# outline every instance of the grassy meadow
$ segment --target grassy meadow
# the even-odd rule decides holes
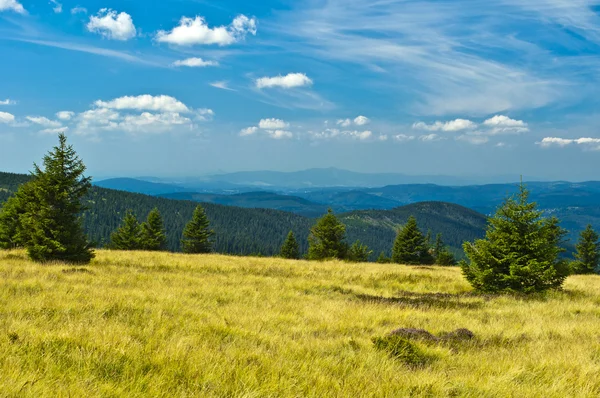
[[[534,297],[474,295],[458,269],[333,262],[314,263],[266,258],[241,258],[213,255],[201,256],[161,253],[99,251],[89,267],[74,267],[63,264],[40,265],[30,262],[23,251],[0,252],[0,397],[9,397],[357,397],[600,397],[600,276],[570,276],[563,291]],[[372,340],[400,327],[422,328],[436,334],[464,327],[475,333],[476,339],[454,346],[415,341],[430,360],[422,367],[409,366],[375,347]]]

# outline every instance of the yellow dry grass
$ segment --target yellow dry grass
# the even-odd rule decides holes
[[[28,261],[23,251],[0,252],[0,396],[7,397],[148,397],[447,397],[600,397],[600,276],[569,277],[564,291],[531,298],[511,296],[474,296],[458,269],[332,262],[318,263],[262,258],[241,258],[213,255],[201,256],[161,253],[99,251],[97,259],[86,269],[59,264],[41,266]],[[436,333],[467,327],[477,335],[477,341],[457,347],[417,344],[436,359],[423,368],[410,368],[373,347],[371,339],[401,327],[423,328]]]

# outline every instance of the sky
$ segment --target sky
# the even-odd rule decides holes
[[[600,180],[600,0],[264,0],[258,1],[158,0],[0,0],[0,171],[27,172],[57,141],[57,133],[65,133],[94,176],[195,176],[213,173],[256,170],[292,171],[318,167],[334,167],[364,172],[395,172],[413,175],[510,176],[526,175],[548,180]]]

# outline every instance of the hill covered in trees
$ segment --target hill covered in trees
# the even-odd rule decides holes
[[[431,230],[433,234],[442,233],[446,241],[456,252],[460,252],[462,241],[484,236],[485,217],[461,206],[433,202],[416,204],[388,211],[361,211],[339,214],[341,221],[347,225],[347,239],[350,244],[358,239],[367,244],[374,252],[372,260],[382,251],[390,253],[397,228],[405,223],[410,215],[416,216],[423,231]],[[278,253],[283,242],[291,229],[297,237],[302,253],[306,253],[308,246],[307,238],[314,219],[287,212],[269,209],[244,208],[205,203],[206,212],[216,233],[214,247],[217,252],[244,255],[252,254],[273,255]],[[140,219],[144,219],[153,208],[158,208],[162,214],[167,232],[168,248],[173,251],[179,251],[182,232],[185,225],[190,219],[197,203],[192,201],[166,199],[96,187],[92,187],[85,202],[87,209],[84,215],[84,227],[91,240],[102,247],[108,243],[111,234],[119,225],[127,210],[131,210]],[[29,176],[4,173],[0,173],[0,201],[6,200],[18,185],[28,180]]]

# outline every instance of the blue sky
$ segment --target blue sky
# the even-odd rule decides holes
[[[544,179],[600,180],[600,0],[395,0],[217,1],[190,0],[64,1],[0,0],[0,171],[26,172],[55,141],[57,132],[66,132],[94,176],[136,175],[191,176],[220,171],[265,170],[289,171],[315,167],[336,167],[359,171],[457,175],[529,175]]]

